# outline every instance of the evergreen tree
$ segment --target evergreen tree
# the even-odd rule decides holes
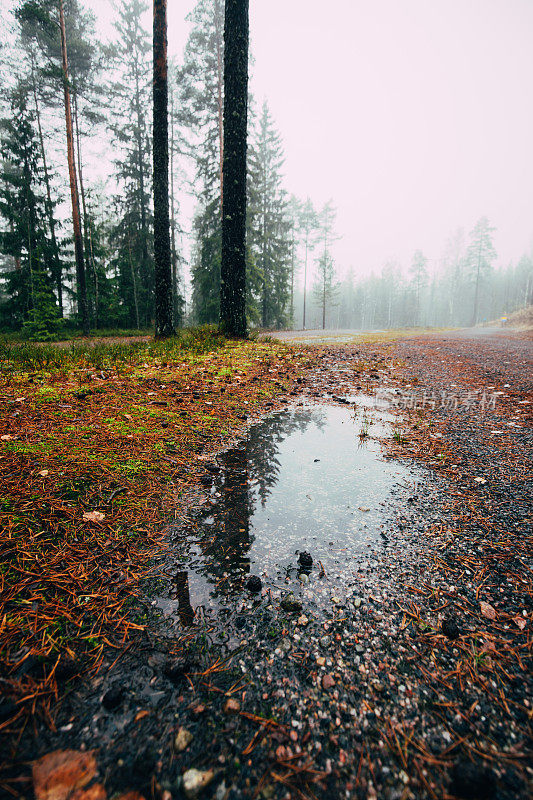
[[[149,133],[150,115],[146,112],[151,108],[150,95],[150,37],[140,21],[147,7],[142,0],[124,0],[119,8],[119,18],[116,24],[118,39],[112,50],[118,74],[110,89],[113,105],[113,121],[110,128],[120,155],[115,161],[117,177],[121,190],[114,201],[118,220],[111,238],[117,250],[113,259],[119,272],[119,284],[123,299],[124,323],[133,326],[149,327],[153,314],[153,288],[154,284],[152,218],[150,199],[152,170]]]
[[[192,265],[193,312],[198,323],[218,322],[220,298],[221,226],[222,192],[224,73],[224,0],[200,0],[188,18],[193,26],[186,45],[183,66],[177,75],[178,108],[175,117],[185,140],[185,151],[194,162],[194,178],[199,201],[193,225],[195,236]]]
[[[301,206],[299,218],[299,230],[302,237],[304,250],[304,274],[303,297],[303,321],[302,328],[306,329],[306,302],[309,254],[314,248],[316,243],[315,238],[319,227],[318,215],[309,197]]]
[[[321,254],[317,262],[318,272],[318,279],[314,287],[315,300],[321,308],[322,327],[325,328],[327,307],[331,304],[336,288],[334,284],[334,263],[330,253],[331,244],[339,238],[335,233],[334,229],[337,212],[331,200],[324,205],[318,217],[317,234],[317,242],[320,243]]]
[[[28,108],[27,89],[19,87],[12,93],[10,118],[2,120],[2,153],[3,169],[0,186],[0,213],[4,223],[0,236],[1,253],[12,258],[5,278],[8,301],[2,313],[13,328],[23,328],[28,338],[47,338],[56,330],[59,319],[58,309],[53,292],[55,257],[53,246],[47,236],[47,215],[42,166],[38,160],[39,149],[35,126],[35,115]]]
[[[262,328],[281,327],[287,323],[291,269],[291,246],[290,231],[291,227],[287,194],[283,188],[281,170],[284,160],[280,136],[274,128],[268,106],[265,101],[250,159],[250,173],[253,186],[253,202],[249,204],[249,212],[251,219],[251,246],[261,281],[261,295],[260,300]]]
[[[414,294],[414,326],[420,325],[420,317],[422,294],[422,289],[426,286],[428,281],[427,260],[420,249],[414,253],[410,269],[411,281]]]
[[[491,227],[487,218],[484,216],[479,219],[470,235],[470,241],[466,256],[466,267],[474,287],[473,307],[471,321],[472,326],[477,324],[479,316],[480,297],[482,285],[490,273],[493,261],[496,257],[496,252],[493,245],[492,236],[495,228]]]

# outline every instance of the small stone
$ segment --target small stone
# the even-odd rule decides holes
[[[253,593],[257,593],[261,591],[262,587],[262,580],[257,576],[253,575],[248,578],[246,583],[246,587],[249,591]]]
[[[316,662],[318,666],[324,666],[326,661],[325,657],[321,656],[317,656],[316,658]]]
[[[309,583],[309,576],[304,572],[300,572],[298,576],[299,581],[304,585],[308,583]]]
[[[456,621],[453,617],[447,616],[442,620],[441,629],[443,634],[452,640],[456,640],[460,636],[460,631]]]
[[[107,690],[102,697],[102,704],[106,710],[111,711],[115,710],[119,706],[123,699],[124,695],[124,688],[120,686],[114,686]]]
[[[305,627],[308,623],[309,622],[308,618],[304,615],[302,614],[298,619],[297,621],[298,625],[303,626]]]
[[[299,555],[298,562],[303,567],[311,567],[313,563],[312,555],[306,551],[302,551]]]
[[[183,752],[189,745],[192,741],[193,737],[192,733],[183,727],[180,727],[178,731],[174,740],[174,747],[177,752]]]
[[[240,712],[241,708],[239,701],[233,698],[229,698],[226,702],[224,706],[224,712],[227,714],[237,714]]]
[[[17,710],[17,705],[13,701],[6,698],[0,698],[0,723],[8,719],[12,716],[14,716]]]
[[[483,798],[483,800],[489,800],[496,796],[496,783],[495,776],[492,770],[475,764],[464,762],[460,762],[453,767],[450,788],[450,793],[465,800],[478,800],[478,798]]]
[[[189,670],[190,666],[184,658],[178,658],[166,662],[163,668],[163,673],[172,683],[176,684],[180,682],[184,679],[185,673]]]
[[[301,612],[302,608],[302,603],[298,600],[291,594],[284,597],[281,601],[280,605],[283,610],[288,612],[297,613]]]
[[[330,638],[327,636],[321,636],[319,640],[321,647],[325,648],[329,647],[330,643]]]
[[[328,673],[323,676],[322,679],[321,684],[322,682],[322,687],[324,690],[328,690],[334,687],[335,685],[335,681],[333,677]]]
[[[212,770],[202,771],[193,768],[186,771],[183,775],[183,789],[186,796],[189,800],[193,800],[199,795],[201,791],[211,783],[214,777],[214,773]]]
[[[358,609],[362,604],[362,599],[358,597],[354,597],[352,601],[354,608]]]

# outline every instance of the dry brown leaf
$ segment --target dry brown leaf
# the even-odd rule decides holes
[[[481,600],[480,605],[481,613],[483,617],[493,620],[496,620],[497,616],[496,610],[493,606]]]
[[[83,518],[85,521],[96,522],[102,522],[105,518],[105,514],[101,512],[97,511],[92,511],[90,512],[86,512],[83,514]]]
[[[107,800],[107,794],[103,785],[101,784],[95,784],[86,789],[77,789],[70,795],[69,800]]]
[[[150,711],[146,709],[139,711],[136,715],[134,719],[135,722],[137,722],[144,718],[150,714]]]
[[[83,787],[97,774],[97,765],[92,752],[80,752],[72,750],[58,750],[44,756],[33,763],[33,777],[34,791],[36,800],[67,800],[75,790]]]
[[[518,626],[520,630],[522,630],[526,627],[527,621],[527,620],[519,615],[515,615],[517,616],[513,617],[513,622]]]

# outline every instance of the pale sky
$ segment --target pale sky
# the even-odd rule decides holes
[[[448,236],[460,225],[468,232],[483,214],[496,226],[495,244],[501,264],[517,259],[533,245],[533,0],[269,0],[250,0],[251,42],[254,59],[252,90],[259,105],[266,97],[285,145],[285,188],[303,199],[308,195],[318,207],[331,197],[338,208],[337,229],[342,238],[336,243],[334,253],[340,274],[352,266],[357,275],[380,269],[386,260],[395,258],[407,266],[418,247],[436,264]],[[169,0],[169,52],[180,60],[190,27],[184,18],[195,5],[194,0]],[[101,34],[109,38],[115,14],[111,0],[84,0],[96,15]],[[192,209],[191,200],[183,199],[183,209]]]

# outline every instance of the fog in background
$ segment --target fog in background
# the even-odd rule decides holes
[[[520,257],[533,242],[533,105],[531,101],[533,66],[533,2],[526,0],[336,0],[250,0],[251,46],[254,58],[251,87],[258,104],[267,98],[284,143],[286,188],[303,199],[309,195],[318,206],[332,198],[338,209],[337,230],[342,237],[332,248],[340,276],[351,266],[356,274],[366,274],[392,258],[408,265],[416,248],[422,249],[431,262],[439,260],[446,238],[458,225],[470,231],[479,217],[485,214],[496,228],[494,241],[500,264]],[[194,0],[169,4],[169,53],[180,61],[190,27],[185,18],[195,5]],[[110,0],[91,0],[102,36],[112,36],[113,6]],[[193,202],[183,202],[183,210],[192,214]]]

